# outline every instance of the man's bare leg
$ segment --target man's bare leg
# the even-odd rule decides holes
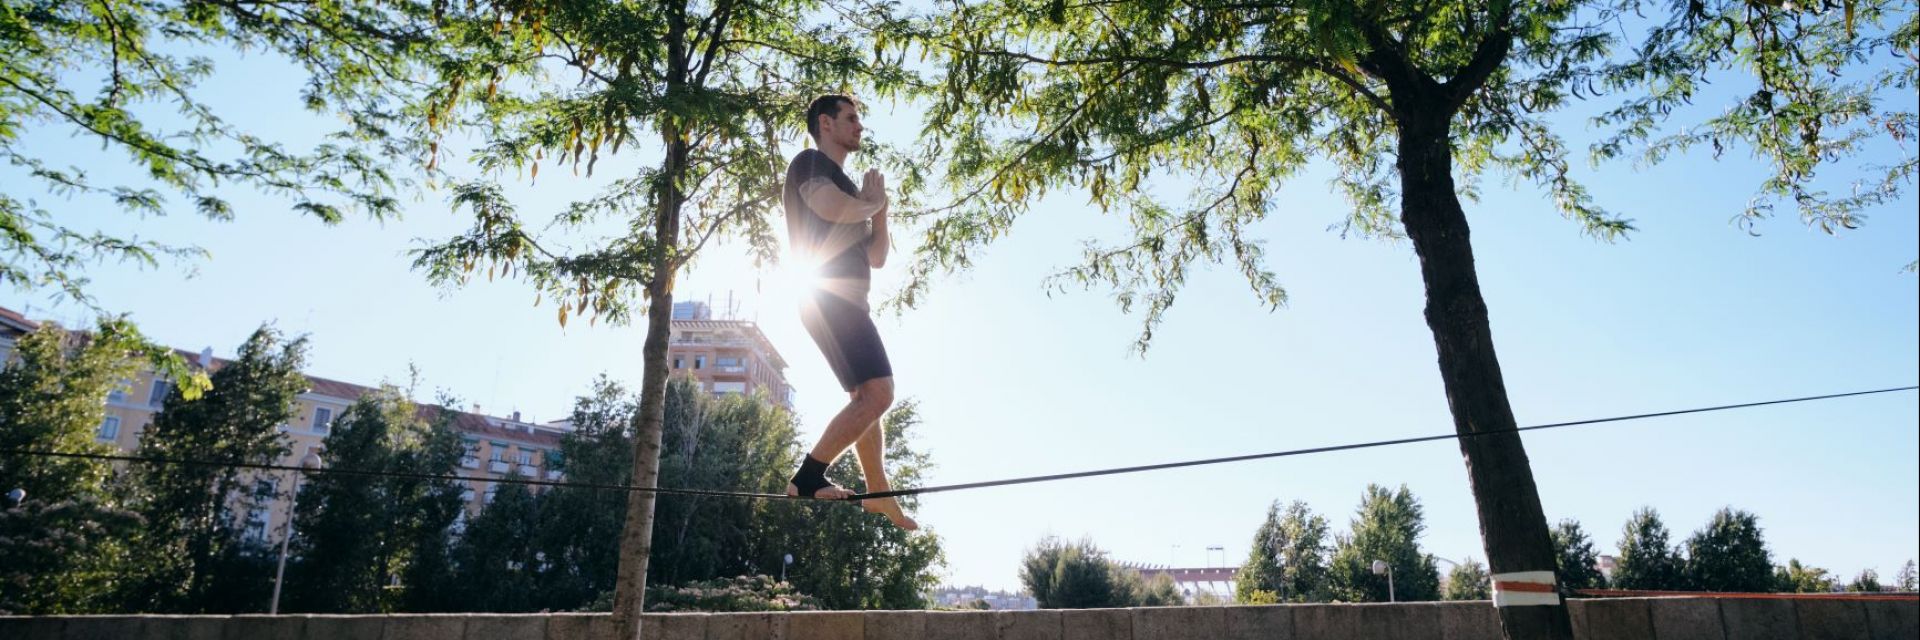
[[[891,376],[867,381],[857,386],[852,393],[850,402],[834,417],[810,454],[813,458],[829,465],[857,441],[891,405],[893,398],[893,385]],[[853,493],[843,488],[831,484],[815,492],[814,497],[821,499],[844,499]],[[790,483],[787,489],[787,495],[798,495],[798,488]]]
[[[885,445],[884,427],[876,419],[855,443],[856,458],[860,465],[868,492],[882,492],[892,490],[883,465]],[[887,516],[895,526],[911,531],[917,529],[917,522],[905,515],[895,498],[886,498],[861,500],[862,506],[865,510]]]

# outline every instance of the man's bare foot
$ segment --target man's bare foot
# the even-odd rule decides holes
[[[830,483],[814,492],[813,499],[832,500],[843,500],[852,495],[851,491],[837,485]],[[794,484],[788,483],[785,494],[790,497],[801,497],[798,489]]]
[[[894,525],[908,531],[917,530],[918,526],[916,521],[906,516],[894,498],[863,499],[860,504],[867,511],[884,515],[890,519]]]

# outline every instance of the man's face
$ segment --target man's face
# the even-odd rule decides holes
[[[831,141],[851,151],[858,151],[861,147],[862,134],[864,130],[857,107],[843,103],[835,115],[822,117],[822,139]]]

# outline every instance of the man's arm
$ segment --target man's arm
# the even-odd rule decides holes
[[[828,179],[823,177],[816,177],[802,184],[798,191],[805,204],[822,218],[837,224],[850,224],[865,221],[886,209],[887,201],[883,191],[870,194],[863,193],[861,197],[852,197],[845,194]]]
[[[871,218],[873,224],[867,247],[867,256],[870,268],[879,269],[885,265],[890,243],[887,227],[887,207],[883,205],[881,211]]]
[[[884,267],[890,243],[887,228],[887,213],[889,205],[884,175],[876,169],[870,169],[863,176],[860,199],[880,202],[880,209],[873,215],[871,233],[867,242],[867,255],[870,268],[877,269]]]

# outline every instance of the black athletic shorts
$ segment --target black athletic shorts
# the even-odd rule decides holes
[[[851,392],[861,383],[893,375],[889,359],[876,327],[865,308],[834,294],[816,290],[802,303],[801,318],[803,324],[826,358],[844,390]]]

